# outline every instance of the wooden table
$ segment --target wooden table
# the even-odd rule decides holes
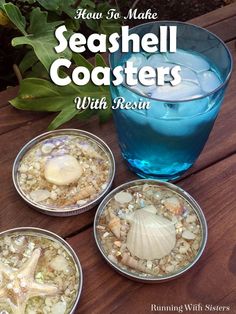
[[[187,190],[199,203],[203,209],[207,219],[209,228],[209,237],[205,253],[195,267],[184,276],[172,282],[152,285],[147,285],[131,281],[118,274],[106,264],[97,249],[94,241],[92,227],[95,209],[75,217],[63,218],[50,217],[39,213],[30,208],[18,195],[14,189],[11,177],[12,164],[17,153],[22,146],[33,137],[45,131],[53,115],[23,112],[14,109],[6,102],[16,94],[16,88],[0,93],[0,149],[1,153],[0,162],[1,184],[0,201],[1,205],[0,218],[0,230],[23,226],[33,226],[48,229],[64,237],[72,246],[78,254],[83,267],[84,277],[84,286],[77,313],[151,313],[151,304],[168,305],[180,305],[186,303],[197,303],[219,305],[227,305],[231,307],[230,313],[236,313],[236,279],[236,247],[235,243],[236,235],[235,229],[236,215],[236,154],[236,70],[234,70],[223,106],[204,151],[192,169],[177,184]],[[235,62],[236,54],[236,3],[192,20],[192,23],[205,27],[218,35],[226,42],[232,53]],[[81,128],[89,131],[101,137],[112,149],[116,158],[117,170],[113,187],[137,177],[129,171],[121,158],[113,123],[112,121],[101,126],[94,119],[89,122],[72,121],[65,127]]]

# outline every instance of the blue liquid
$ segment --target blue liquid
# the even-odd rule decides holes
[[[130,168],[140,176],[146,178],[155,178],[165,180],[172,180],[177,178],[193,165],[201,152],[207,140],[216,118],[224,95],[224,88],[215,93],[204,97],[207,93],[202,90],[202,98],[185,102],[178,102],[178,98],[171,103],[155,100],[148,98],[148,94],[142,97],[123,86],[119,86],[114,89],[114,85],[111,89],[113,99],[120,96],[125,98],[126,102],[132,102],[142,100],[151,102],[151,109],[141,110],[131,110],[117,109],[113,111],[113,114],[117,128],[120,145],[123,157],[127,161]],[[222,81],[220,74],[211,63],[210,70],[216,74],[220,82]],[[170,99],[168,94],[166,99]]]

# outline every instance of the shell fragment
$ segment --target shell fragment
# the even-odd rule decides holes
[[[82,174],[82,169],[79,163],[76,158],[70,155],[65,155],[61,156],[58,156],[51,159],[46,162],[44,175],[47,181],[56,185],[68,185],[78,180]]]
[[[54,149],[55,145],[51,143],[45,143],[41,148],[42,153],[45,154],[50,154],[53,149]]]
[[[39,190],[32,191],[30,194],[31,199],[36,202],[41,202],[49,198],[51,194],[50,193],[48,190],[39,189]]]
[[[188,230],[184,230],[182,234],[182,236],[183,238],[188,240],[192,240],[196,238],[195,234],[192,233],[192,232]]]
[[[122,191],[118,193],[117,193],[114,198],[115,198],[116,201],[122,204],[125,203],[127,203],[131,201],[132,200],[132,196],[131,194],[127,192]]]

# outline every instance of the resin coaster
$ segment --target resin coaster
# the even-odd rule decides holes
[[[95,219],[95,237],[100,250],[107,261],[119,271],[126,275],[136,279],[143,279],[147,281],[158,281],[165,279],[172,278],[184,272],[188,269],[195,263],[202,253],[206,242],[207,232],[205,219],[201,210],[197,203],[184,191],[173,184],[160,182],[152,180],[138,180],[133,182],[127,183],[113,190],[104,200],[99,207]]]
[[[16,188],[20,195],[31,205],[47,214],[54,215],[73,215],[87,210],[93,207],[98,203],[99,199],[107,193],[113,180],[115,168],[113,155],[107,145],[101,140],[95,136],[84,131],[76,130],[61,130],[51,132],[41,135],[30,142],[23,148],[17,157],[13,167],[13,177]]]
[[[82,283],[82,270],[78,259],[71,247],[62,239],[54,234],[47,231],[35,228],[19,228],[0,233],[0,312],[12,314],[37,313],[66,314],[73,313],[81,293]]]

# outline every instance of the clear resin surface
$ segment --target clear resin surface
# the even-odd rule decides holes
[[[190,265],[196,257],[199,251],[202,241],[202,235],[201,224],[195,211],[189,203],[180,195],[168,188],[149,184],[141,184],[132,186],[115,194],[107,203],[99,216],[96,229],[100,245],[109,260],[122,270],[130,272],[142,277],[152,278],[168,276],[179,272]]]
[[[74,306],[78,292],[80,279],[78,269],[71,255],[64,247],[61,243],[49,237],[35,233],[29,233],[24,231],[21,231],[0,237],[0,313],[19,314],[45,313],[52,314],[68,314]]]
[[[62,135],[58,136],[52,136],[36,144],[25,153],[19,165],[17,178],[19,187],[27,198],[35,203],[44,205],[48,208],[54,210],[71,210],[87,204],[95,199],[106,189],[111,177],[111,160],[107,153],[94,141],[83,136],[67,135]]]

